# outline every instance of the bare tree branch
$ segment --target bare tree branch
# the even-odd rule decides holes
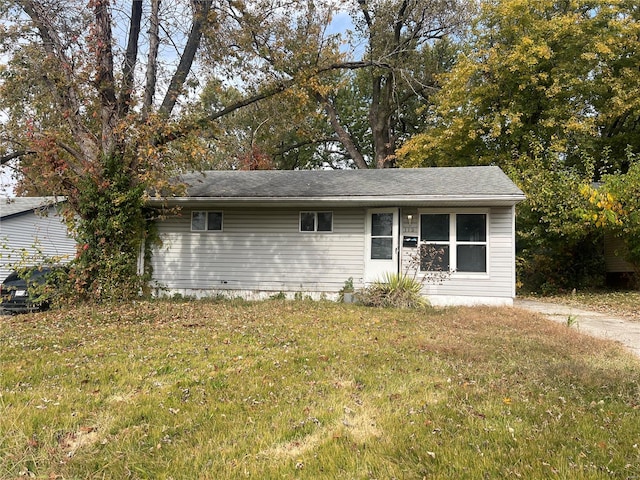
[[[322,104],[329,118],[329,120],[338,138],[358,168],[367,169],[368,165],[352,137],[339,121],[337,112],[333,104],[326,96],[316,93],[315,95],[318,102]]]
[[[187,135],[190,131],[201,128],[207,127],[210,123],[235,111],[274,96],[283,92],[295,85],[301,79],[295,78],[276,83],[256,94],[242,99],[227,106],[211,114],[194,121],[189,124],[182,124],[174,130],[156,137],[153,143],[157,145],[162,145]],[[347,62],[330,64],[309,74],[304,78],[311,78],[319,74],[337,70],[352,70],[370,67],[373,65],[387,67],[386,64],[373,63],[369,61],[358,61],[356,62]]]
[[[366,0],[358,0],[359,4],[367,25],[370,31],[373,25],[373,22],[369,11],[366,4]]]
[[[292,151],[303,147],[315,145],[319,145],[324,144],[330,142],[339,142],[339,139],[335,136],[330,136],[332,137],[317,138],[299,142],[293,144],[287,145],[285,148],[281,148],[274,152],[274,155],[278,156],[282,156]]]
[[[13,160],[16,159],[29,155],[37,153],[35,151],[27,150],[20,150],[22,151],[17,151],[1,156],[0,157],[0,165],[4,165]]]

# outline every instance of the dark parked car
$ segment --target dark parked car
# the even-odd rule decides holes
[[[50,303],[47,299],[46,290],[48,285],[54,285],[58,269],[47,267],[35,267],[27,269],[13,272],[8,275],[0,286],[0,310],[4,313],[14,314],[45,310],[49,307]]]

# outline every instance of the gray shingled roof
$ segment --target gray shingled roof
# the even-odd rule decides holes
[[[44,197],[30,197],[0,198],[0,218],[4,218],[33,211],[65,201],[64,197],[46,196]]]
[[[406,205],[438,202],[445,203],[466,201],[473,204],[484,200],[492,204],[514,204],[524,199],[523,193],[498,167],[490,166],[475,167],[451,167],[408,169],[281,171],[211,171],[191,173],[181,176],[179,180],[187,184],[186,197],[167,199],[170,203],[197,202],[222,203],[294,203],[331,202],[378,205],[383,204]]]

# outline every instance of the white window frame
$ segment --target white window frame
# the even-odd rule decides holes
[[[313,211],[310,210],[306,211],[300,211],[298,224],[300,233],[310,234],[317,233],[323,234],[324,233],[332,233],[334,224],[334,211],[322,210]],[[331,214],[331,226],[330,230],[318,230],[318,214],[327,214],[325,213]],[[302,230],[302,219],[304,214],[314,214],[314,230]]]
[[[197,210],[191,212],[190,221],[190,227],[192,232],[199,233],[218,233],[223,231],[224,223],[224,215],[223,211],[217,210]],[[212,213],[216,213],[220,214],[221,220],[219,229],[208,229],[209,215]],[[205,214],[205,229],[194,229],[194,216],[197,214]]]
[[[425,243],[430,244],[448,245],[449,249],[449,270],[456,278],[488,278],[490,274],[490,213],[489,209],[426,209],[418,211],[418,225],[419,229],[418,234],[419,244]],[[458,214],[476,214],[485,215],[485,241],[457,241],[457,223],[456,219]],[[481,245],[485,246],[485,271],[481,272],[457,271],[457,245]],[[422,225],[421,214],[449,214],[449,241],[435,241],[431,242],[422,240]],[[428,272],[420,269],[420,273],[426,273]]]

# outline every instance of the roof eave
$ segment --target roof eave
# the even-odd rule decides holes
[[[171,197],[167,198],[159,197],[148,198],[148,205],[155,207],[217,206],[238,207],[250,205],[256,207],[270,207],[277,206],[281,207],[320,206],[344,206],[355,207],[378,206],[397,206],[401,207],[416,206],[512,206],[524,200],[524,194],[509,194],[505,195],[432,195],[410,196],[365,196],[315,197]]]
[[[50,200],[34,206],[30,206],[7,214],[0,213],[0,219],[7,220],[24,215],[31,214],[36,214],[43,211],[48,211],[57,206],[67,201],[65,197],[60,197],[60,199]]]

